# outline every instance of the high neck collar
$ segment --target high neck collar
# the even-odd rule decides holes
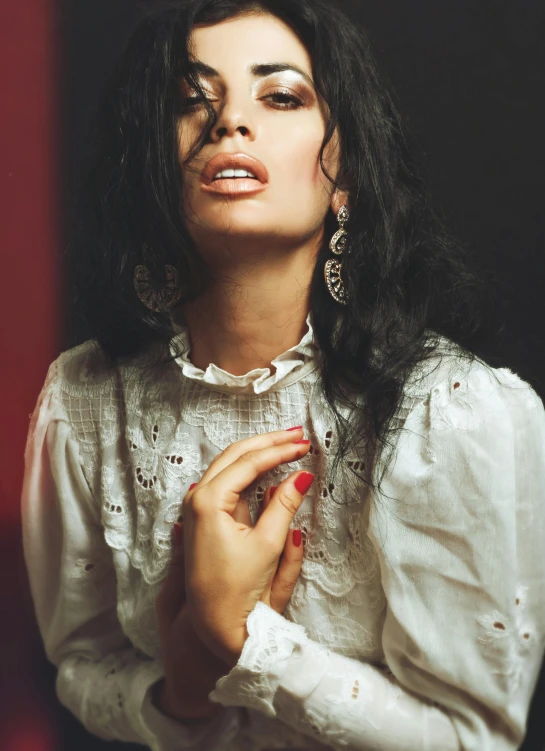
[[[252,393],[260,394],[270,390],[277,390],[302,378],[318,366],[316,355],[317,351],[312,323],[312,310],[305,319],[308,329],[298,344],[275,357],[270,363],[277,369],[275,373],[271,375],[271,368],[257,368],[242,375],[233,375],[212,363],[204,370],[194,365],[190,359],[191,348],[188,327],[180,324],[172,323],[176,335],[171,339],[170,352],[174,357],[176,350],[182,353],[174,359],[186,377],[204,384],[213,389],[234,394]]]

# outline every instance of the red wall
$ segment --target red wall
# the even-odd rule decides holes
[[[59,115],[55,53],[56,47],[55,6],[52,0],[0,1],[0,249],[0,398],[2,420],[0,438],[0,569],[2,573],[2,616],[0,628],[1,696],[0,748],[4,751],[52,751],[56,748],[54,723],[42,701],[35,661],[38,643],[29,603],[25,573],[21,553],[20,502],[24,449],[29,420],[49,364],[57,356],[60,337],[59,302],[60,298],[58,176],[60,172],[57,144]]]
[[[0,203],[2,219],[0,223],[1,269],[1,349],[0,388],[4,426],[2,432],[1,513],[3,522],[18,520],[24,445],[29,419],[49,363],[56,356],[59,336],[59,243],[58,178],[60,167],[56,148],[58,107],[56,91],[54,5],[52,0],[27,0],[9,3],[2,0],[0,15],[0,133]]]

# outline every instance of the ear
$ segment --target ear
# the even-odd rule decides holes
[[[350,210],[351,207],[349,195],[346,191],[336,190],[332,192],[330,204],[331,209],[336,217],[340,209],[343,205],[347,205]]]

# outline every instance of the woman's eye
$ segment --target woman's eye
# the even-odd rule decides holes
[[[262,98],[272,100],[276,109],[296,109],[304,105],[303,100],[289,92],[285,91],[276,91]],[[195,96],[182,98],[181,103],[184,111],[188,111],[193,110],[203,105],[207,101],[212,105],[214,100],[209,97],[202,97],[196,94]]]
[[[212,102],[211,98],[198,96],[192,96],[194,97],[189,97],[181,99],[182,106],[184,110],[193,109],[198,106],[205,103],[205,101]]]
[[[195,97],[188,97],[183,99],[182,101],[183,105],[189,107],[199,103],[203,103],[205,99],[205,97],[197,96],[193,96]]]
[[[298,97],[286,91],[278,91],[263,97],[266,99],[274,99],[277,107],[281,109],[296,109],[303,106],[304,102]]]

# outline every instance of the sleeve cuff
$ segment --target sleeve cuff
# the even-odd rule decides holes
[[[289,666],[291,674],[297,674],[297,664],[300,658],[301,647],[309,642],[304,627],[289,621],[264,603],[258,602],[248,617],[246,626],[249,635],[245,643],[238,662],[227,675],[220,678],[216,684],[215,688],[209,695],[209,700],[228,706],[241,706],[257,710],[270,717],[275,717],[276,713],[273,704],[275,694]],[[308,685],[308,679],[298,687],[305,694]]]

